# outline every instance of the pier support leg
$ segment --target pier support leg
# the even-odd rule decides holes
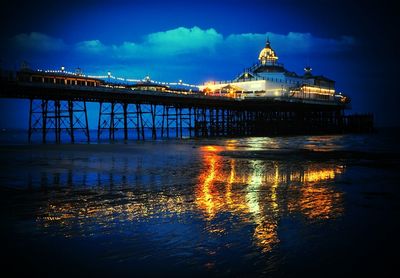
[[[135,104],[136,110],[136,125],[137,139],[139,140],[141,138],[141,134],[140,131],[142,126],[141,115],[141,109],[140,111],[141,107],[139,103]]]
[[[28,142],[31,143],[32,131],[32,125],[33,109],[33,99],[30,99],[29,121],[28,134]]]
[[[83,111],[85,119],[85,127],[87,139],[88,144],[90,141],[90,132],[88,120],[88,116],[86,102],[85,100],[83,103]]]
[[[115,139],[114,134],[115,136],[114,130],[115,132],[114,127],[115,124],[114,119],[114,109],[115,103],[113,103],[115,102],[111,103],[110,122],[109,131],[109,140],[113,140]]]
[[[49,131],[54,135],[54,143],[61,143],[62,135],[64,131],[70,136],[70,142],[74,143],[76,139],[75,133],[78,129],[85,133],[88,141],[90,140],[86,106],[85,102],[74,101],[70,100],[65,101],[63,100],[39,100],[31,99],[30,102],[29,123],[28,138],[29,142],[32,142],[32,137],[35,132],[41,132],[42,138],[42,142],[47,143]]]
[[[156,107],[157,109],[156,105],[151,104],[150,107],[151,111],[151,115],[152,127],[151,125],[152,133],[152,137],[153,139],[157,139],[156,124]]]
[[[175,107],[175,137],[177,138],[179,137],[178,133],[179,135],[179,128],[178,113],[178,107]]]
[[[165,119],[166,115],[166,107],[164,104],[163,109],[162,116],[161,131],[161,138],[165,137],[164,136]]]
[[[101,128],[102,111],[103,109],[103,102],[100,102],[99,105],[99,112],[98,121],[97,134],[97,138],[98,142],[100,140],[101,132],[102,129]]]
[[[188,108],[189,118],[189,122],[188,126],[189,132],[189,138],[192,138],[192,128],[193,130],[192,123],[192,108],[190,107]]]
[[[73,105],[73,101],[69,100],[68,103],[68,110],[70,126],[70,131],[71,143],[73,143],[75,142],[74,131],[74,124]]]
[[[182,115],[182,109],[183,108],[179,107],[179,122],[180,134],[180,138],[184,137],[183,136],[183,130]]]
[[[42,142],[45,143],[46,143],[47,123],[47,109],[48,101],[46,100],[42,100]]]
[[[123,103],[123,114],[124,130],[124,139],[125,141],[128,140],[128,119],[127,115],[128,105],[127,103]]]
[[[207,137],[208,137],[209,134],[208,131],[207,112],[207,108],[202,108],[202,123],[203,121],[202,128],[202,136]]]

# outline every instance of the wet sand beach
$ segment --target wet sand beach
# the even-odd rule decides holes
[[[382,269],[395,269],[395,260],[391,254],[400,247],[397,232],[400,208],[398,183],[400,166],[399,149],[396,144],[396,135],[390,132],[368,135],[300,136],[294,137],[148,141],[119,143],[46,145],[4,144],[0,146],[0,177],[2,229],[1,238],[6,267],[15,276],[29,273],[54,276],[118,276],[157,277],[169,274],[180,277],[189,276],[232,277],[335,276],[352,274],[383,275]]]

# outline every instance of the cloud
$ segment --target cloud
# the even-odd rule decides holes
[[[88,54],[99,55],[106,53],[111,57],[118,59],[150,59],[171,58],[184,55],[195,55],[200,52],[209,54],[215,52],[218,45],[223,42],[223,36],[212,28],[204,30],[196,26],[192,28],[187,28],[181,27],[163,32],[152,33],[145,36],[141,42],[126,41],[118,45],[114,44],[108,45],[103,44],[100,40],[89,40],[76,43],[73,48],[77,51]]]
[[[142,41],[136,42],[126,41],[118,45],[104,45],[99,40],[81,42],[75,46],[81,51],[86,48],[85,51],[94,54],[100,54],[104,51],[108,52],[109,56],[118,59],[151,60],[166,60],[172,58],[192,57],[196,59],[200,57],[208,57],[213,56],[216,58],[242,55],[244,53],[255,53],[256,57],[258,52],[264,45],[267,38],[269,38],[273,46],[278,53],[287,54],[333,53],[349,49],[355,42],[354,38],[345,36],[338,38],[318,38],[309,33],[304,33],[290,32],[286,34],[280,34],[269,32],[261,34],[259,33],[251,33],[231,34],[225,37],[212,28],[208,29],[202,29],[196,26],[192,28],[181,27],[161,32],[152,33],[145,36]]]
[[[129,58],[139,58],[141,57],[146,58],[148,57],[143,57],[143,55],[145,51],[144,47],[133,42],[124,42],[120,45],[113,45],[111,46],[111,50],[113,57],[122,59]]]
[[[58,51],[65,50],[67,46],[62,39],[50,37],[48,35],[36,32],[29,33],[25,33],[19,34],[11,38],[11,42],[12,46],[17,48],[21,50],[42,51],[44,52],[49,51]]]
[[[78,51],[87,53],[98,54],[105,52],[108,48],[107,46],[106,46],[98,40],[89,40],[85,41],[79,42],[75,44],[75,49]]]
[[[72,44],[66,44],[62,39],[35,32],[27,34],[19,34],[11,39],[12,44],[9,48],[14,56],[22,54],[24,59],[37,64],[46,63],[50,66],[56,64],[66,64],[66,60],[73,66],[77,65],[82,66],[93,74],[102,73],[108,70],[117,71],[132,76],[138,74],[139,76],[150,73],[153,75],[159,71],[163,74],[160,78],[178,74],[183,78],[187,76],[217,76],[221,70],[225,71],[227,76],[235,75],[244,67],[256,62],[260,51],[264,46],[267,38],[269,38],[273,47],[281,59],[280,62],[287,63],[291,69],[305,63],[304,57],[331,57],[352,48],[356,42],[352,37],[325,38],[317,37],[309,33],[290,32],[286,34],[270,33],[236,33],[223,35],[213,28],[205,29],[196,26],[191,28],[181,27],[161,32],[150,33],[135,41],[127,41],[117,44],[107,44],[98,39],[80,41]],[[51,56],[46,55],[52,53],[58,54]]]
[[[144,44],[161,54],[166,55],[175,55],[193,53],[193,51],[200,51],[213,52],[218,45],[223,42],[223,36],[214,29],[212,28],[204,30],[196,26],[190,29],[181,27],[163,32],[152,33],[147,36]]]
[[[192,28],[187,28],[181,27],[163,32],[157,32],[146,35],[141,42],[137,42],[126,41],[119,45],[112,45],[108,48],[110,51],[110,55],[117,58],[130,59],[158,59],[173,58],[177,56],[190,55],[196,55],[199,53],[205,53],[210,54],[215,53],[218,45],[223,42],[223,36],[214,29],[212,28],[204,30],[196,26]]]
[[[264,33],[249,33],[231,34],[224,37],[213,28],[207,29],[202,29],[196,26],[191,28],[181,27],[161,32],[157,32],[145,35],[141,41],[136,42],[130,41],[126,41],[120,44],[111,44],[107,45],[98,40],[87,40],[78,42],[69,47],[62,39],[54,38],[44,34],[35,32],[27,34],[20,34],[11,39],[13,45],[23,50],[48,51],[53,51],[68,50],[95,56],[107,54],[108,57],[116,59],[151,60],[169,59],[178,57],[195,58],[212,56],[217,57],[221,56],[225,57],[242,55],[244,53],[257,53],[264,45],[268,37],[277,53],[290,54],[294,54],[331,53],[345,50],[352,46],[355,42],[354,38],[346,36],[338,38],[318,38],[309,33],[304,33],[290,32],[286,34],[279,34],[270,32]]]

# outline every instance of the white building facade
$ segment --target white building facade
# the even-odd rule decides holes
[[[199,86],[199,90],[208,95],[220,95],[239,98],[250,98],[257,97],[283,99],[291,99],[299,101],[338,102],[347,102],[349,99],[340,94],[336,94],[335,87],[335,81],[329,79],[323,76],[314,76],[311,72],[311,68],[306,66],[304,75],[297,75],[296,73],[287,71],[282,64],[277,62],[278,58],[268,39],[266,44],[259,54],[258,63],[242,72],[238,77],[229,82],[217,82],[219,81],[208,82],[203,85]]]

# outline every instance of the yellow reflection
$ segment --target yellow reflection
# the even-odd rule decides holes
[[[202,162],[199,167],[198,182],[192,196],[178,192],[174,195],[168,196],[154,192],[136,193],[136,191],[120,192],[120,196],[114,196],[109,200],[95,197],[61,203],[49,202],[45,212],[38,220],[44,227],[55,223],[66,226],[78,223],[83,226],[88,221],[95,221],[100,225],[106,227],[113,224],[114,220],[142,221],[147,219],[185,213],[201,212],[203,216],[207,221],[207,231],[211,233],[224,233],[226,228],[218,226],[211,222],[218,214],[223,213],[234,216],[235,221],[240,221],[254,226],[253,238],[256,245],[266,252],[270,251],[279,240],[278,229],[280,218],[292,213],[301,214],[311,219],[326,219],[339,216],[343,211],[342,200],[344,195],[330,187],[328,182],[343,173],[344,169],[342,165],[309,162],[304,165],[295,165],[280,161],[272,161],[253,159],[236,159],[219,155],[220,151],[230,148],[235,149],[238,143],[236,140],[227,141],[227,147],[215,146],[205,146],[200,149]]]
[[[312,218],[323,218],[327,219],[332,217],[332,215],[336,215],[342,212],[342,207],[338,207],[334,204],[341,201],[341,194],[332,191],[324,187],[315,187],[308,185],[303,187],[301,191],[302,197],[300,202],[300,206],[301,210],[307,217]]]
[[[211,219],[223,211],[232,213],[240,217],[245,221],[252,221],[255,225],[254,238],[257,244],[265,251],[270,251],[274,243],[278,242],[277,234],[276,230],[278,222],[269,216],[265,216],[264,213],[272,209],[262,202],[260,192],[266,180],[264,172],[265,169],[262,161],[250,161],[250,165],[238,173],[236,171],[236,160],[230,159],[229,169],[217,166],[221,164],[221,158],[217,153],[204,152],[203,159],[205,172],[199,175],[199,184],[196,191],[196,205],[204,212],[206,219]],[[215,184],[225,184],[225,194],[221,191],[215,189]],[[209,152],[210,148],[207,147],[203,149]],[[239,187],[236,191],[234,186]],[[250,168],[253,171],[249,172]],[[278,184],[276,179],[275,184]]]
[[[113,220],[130,221],[155,217],[164,217],[167,215],[177,215],[194,209],[191,200],[181,196],[167,196],[154,194],[152,195],[132,195],[131,192],[127,194],[123,194],[114,202],[100,198],[90,198],[82,200],[77,200],[64,203],[50,203],[47,208],[43,216],[38,217],[37,221],[46,227],[53,223],[57,223],[58,225],[68,227],[75,223],[81,226],[91,221],[96,221],[100,226],[107,227],[111,225]],[[65,236],[71,236],[66,231]]]
[[[215,152],[219,150],[220,149],[216,146],[207,146],[203,147],[203,148],[208,151]]]
[[[332,218],[340,215],[342,209],[341,205],[342,193],[336,192],[318,183],[330,180],[344,171],[343,167],[336,165],[321,165],[317,163],[311,164],[306,168],[302,167],[296,170],[287,170],[282,163],[274,162],[269,164],[262,160],[238,160],[229,158],[229,167],[222,167],[223,161],[216,150],[207,146],[203,150],[203,156],[204,172],[200,173],[198,186],[196,192],[196,205],[205,214],[206,218],[210,220],[215,217],[218,213],[229,212],[240,217],[245,221],[250,221],[255,224],[254,237],[255,243],[265,251],[269,251],[279,240],[277,233],[278,221],[281,215],[286,209],[290,213],[300,212],[309,218],[320,219]],[[280,195],[278,188],[283,185],[288,185],[289,189]],[[222,186],[220,190],[215,189],[216,184]],[[225,186],[225,193],[223,194],[223,186]]]
[[[275,173],[274,175],[274,179],[271,185],[271,200],[273,209],[276,210],[278,209],[278,201],[277,190],[279,183],[279,168],[277,164],[275,162],[274,164],[274,169]]]
[[[235,179],[236,172],[235,169],[235,160],[232,159],[230,162],[230,174],[226,188],[226,192],[225,197],[226,195],[226,201],[228,205],[229,206],[231,207],[234,203],[232,199],[232,185]]]
[[[342,213],[343,209],[342,205],[341,205],[343,194],[339,192],[336,192],[321,182],[333,179],[342,173],[344,169],[342,166],[334,166],[329,169],[306,170],[303,175],[291,176],[293,180],[302,182],[302,186],[293,188],[294,191],[298,193],[299,199],[290,199],[288,203],[288,210],[291,212],[299,211],[309,218],[316,219],[326,219],[338,216]]]
[[[268,252],[272,250],[274,244],[278,243],[279,241],[277,233],[277,222],[275,221],[269,223],[265,221],[265,222],[258,223],[253,234],[255,240],[257,245],[261,248],[263,252]]]
[[[237,150],[238,140],[232,139],[226,141],[226,145],[225,146],[226,150],[230,151]]]
[[[215,217],[216,210],[219,206],[217,199],[216,200],[213,194],[212,195],[213,183],[215,178],[216,172],[216,162],[217,156],[213,155],[209,155],[207,158],[207,165],[209,166],[207,171],[204,175],[200,177],[203,186],[198,190],[202,191],[197,193],[196,200],[197,205],[204,210],[209,218]]]
[[[259,199],[259,194],[258,190],[259,190],[263,182],[262,165],[260,161],[251,161],[251,169],[254,169],[253,170],[252,174],[248,177],[247,185],[246,190],[247,188],[246,198],[247,204],[249,208],[249,211],[254,214],[259,214],[260,212]]]

